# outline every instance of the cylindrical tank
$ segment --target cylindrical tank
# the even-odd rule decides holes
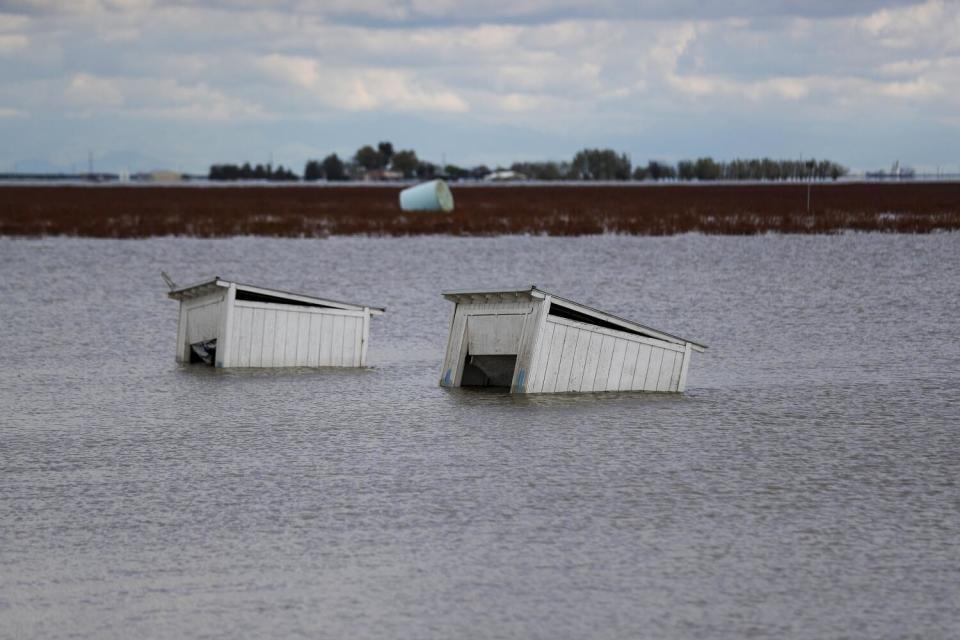
[[[442,180],[433,180],[404,189],[400,193],[400,208],[405,211],[437,211],[450,212],[455,208],[452,194],[447,184]]]

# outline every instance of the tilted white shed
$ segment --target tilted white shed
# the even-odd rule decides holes
[[[384,314],[383,308],[347,303],[238,283],[216,277],[199,283],[172,289],[167,296],[180,302],[176,358],[177,362],[185,363],[202,361],[220,367],[364,367],[366,362],[371,316]]]
[[[441,387],[492,386],[509,387],[513,393],[582,392],[626,390],[676,392],[684,391],[692,352],[706,350],[704,345],[635,323],[532,287],[523,289],[488,291],[449,291],[442,294],[455,305],[440,381]]]

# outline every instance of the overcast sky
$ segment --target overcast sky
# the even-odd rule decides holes
[[[89,151],[101,169],[162,167],[205,172],[210,162],[275,161],[302,171],[304,160],[335,152],[350,156],[360,145],[389,139],[398,148],[414,148],[422,158],[465,165],[509,163],[514,160],[569,159],[579,148],[601,146],[628,153],[635,162],[711,155],[721,160],[739,156],[828,157],[856,169],[888,167],[894,160],[923,169],[960,171],[960,0],[919,2],[870,0],[736,0],[695,2],[691,0],[488,0],[328,1],[0,0],[0,171],[48,166],[85,168]]]

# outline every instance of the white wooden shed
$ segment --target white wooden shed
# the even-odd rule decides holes
[[[684,391],[692,352],[706,350],[704,345],[632,322],[531,286],[527,288],[490,291],[447,291],[442,295],[455,304],[440,382],[442,387],[493,386],[509,387],[512,393],[580,392],[624,390],[678,392]]]
[[[167,296],[180,302],[176,358],[177,362],[185,363],[202,361],[220,367],[364,367],[366,362],[371,317],[385,312],[383,308],[354,304],[238,283],[215,277],[199,283],[172,289]]]

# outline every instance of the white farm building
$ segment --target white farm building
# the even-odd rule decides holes
[[[238,283],[215,277],[199,283],[172,289],[167,296],[180,302],[176,355],[179,363],[202,362],[220,367],[363,367],[366,363],[371,317],[385,312],[382,308],[354,304]]]
[[[482,291],[444,291],[443,296],[455,304],[440,382],[442,387],[491,386],[509,387],[512,393],[582,392],[623,390],[678,392],[684,391],[692,352],[706,350],[704,345],[638,324],[532,287],[521,289]]]

